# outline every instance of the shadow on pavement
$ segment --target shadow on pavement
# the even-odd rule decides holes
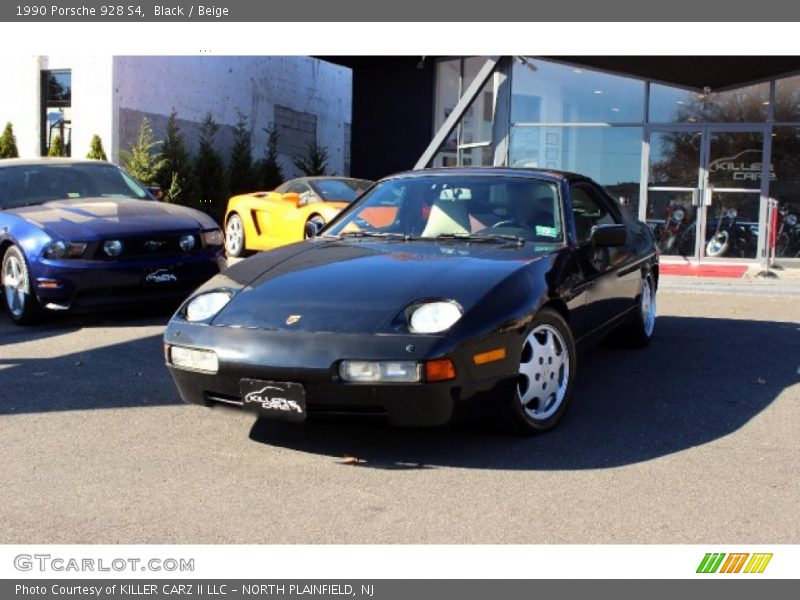
[[[662,317],[658,319],[656,336],[649,348],[640,351],[600,346],[581,357],[577,384],[572,405],[560,425],[549,433],[531,437],[517,437],[496,433],[481,424],[435,429],[394,429],[374,422],[310,420],[301,426],[258,420],[250,431],[250,438],[256,442],[332,457],[358,457],[357,466],[342,460],[349,468],[417,469],[441,466],[492,469],[539,470],[590,469],[638,463],[716,440],[736,431],[760,413],[787,388],[800,382],[800,324],[776,322],[704,318]]]

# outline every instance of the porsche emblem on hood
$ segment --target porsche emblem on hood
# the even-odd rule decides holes
[[[286,324],[288,325],[292,325],[298,322],[302,317],[302,315],[290,315],[286,320]]]

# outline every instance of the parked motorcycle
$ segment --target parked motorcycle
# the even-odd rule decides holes
[[[736,208],[727,208],[722,207],[719,212],[715,223],[709,222],[706,229],[707,233],[706,256],[711,257],[720,257],[727,256],[743,258],[752,258],[756,256],[757,237],[749,224],[741,224],[738,219],[738,212]]]
[[[775,253],[776,257],[781,257],[800,258],[800,229],[798,226],[798,218],[796,214],[790,212],[785,208],[779,208],[778,227],[775,239]]]
[[[658,241],[658,247],[661,254],[670,255],[680,254],[684,256],[694,254],[694,222],[691,218],[689,210],[681,203],[671,199],[665,208],[665,222],[654,229],[655,236]]]

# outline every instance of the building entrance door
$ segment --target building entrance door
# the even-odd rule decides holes
[[[759,252],[759,237],[764,213],[762,198],[766,199],[771,171],[763,162],[766,130],[744,129],[737,126],[720,125],[688,126],[665,129],[653,128],[649,131],[648,178],[646,197],[643,210],[645,219],[654,231],[662,255],[699,259],[756,259]]]

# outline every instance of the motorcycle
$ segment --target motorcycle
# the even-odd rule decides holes
[[[800,258],[800,228],[798,228],[798,218],[796,214],[790,212],[785,208],[779,208],[779,224],[775,239],[775,256],[786,258]]]
[[[656,227],[654,231],[655,236],[658,241],[658,247],[661,254],[670,255],[679,254],[685,256],[694,253],[694,223],[690,216],[689,211],[679,202],[671,200],[665,208],[665,220],[663,224]]]
[[[756,254],[756,237],[750,225],[742,225],[738,220],[738,212],[736,208],[727,208],[721,207],[715,225],[709,222],[707,228],[707,234],[713,231],[713,235],[708,236],[708,241],[706,245],[706,257],[718,257],[727,256],[743,258],[754,258]]]

